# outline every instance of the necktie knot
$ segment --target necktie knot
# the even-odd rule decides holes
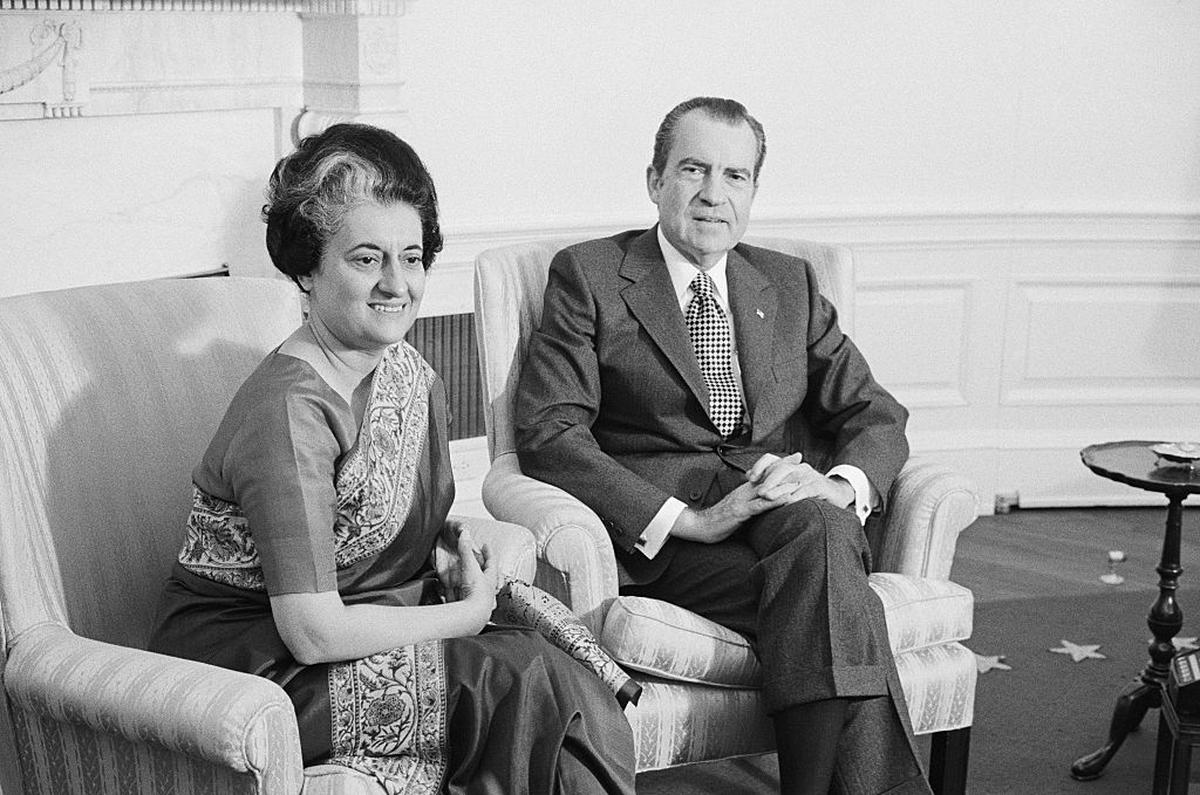
[[[705,272],[700,272],[695,276],[690,285],[694,295],[702,299],[712,298],[714,291],[714,285],[710,276]]]

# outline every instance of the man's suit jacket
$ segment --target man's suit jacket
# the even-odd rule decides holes
[[[815,275],[807,261],[742,243],[729,252],[727,270],[729,297],[750,430],[736,440],[724,441],[706,413],[707,391],[657,238],[655,228],[577,244],[560,252],[551,263],[541,326],[531,337],[514,406],[519,463],[526,474],[565,489],[594,510],[607,525],[624,568],[636,582],[652,581],[669,562],[676,539],[670,539],[653,561],[645,558],[633,545],[669,496],[703,508],[745,481],[742,473],[766,452],[784,455],[798,451],[821,473],[842,462],[859,467],[884,498],[909,453],[904,431],[908,412],[874,380],[862,355],[838,327],[834,307],[818,293]]]

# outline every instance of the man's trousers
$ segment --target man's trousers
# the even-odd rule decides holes
[[[913,745],[910,723],[889,645],[882,605],[867,583],[871,553],[861,525],[853,513],[813,498],[770,510],[750,520],[727,540],[714,544],[680,541],[665,572],[653,582],[622,587],[622,593],[653,597],[679,605],[747,636],[754,642],[764,671],[764,698],[769,714],[796,705],[832,698],[850,699],[850,711],[839,745],[835,787],[846,793],[929,792]]]

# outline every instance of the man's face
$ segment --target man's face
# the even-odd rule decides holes
[[[669,242],[701,269],[709,268],[738,243],[745,231],[756,188],[754,169],[757,153],[757,141],[749,125],[744,122],[733,125],[713,118],[700,108],[680,117],[662,174],[656,173],[652,165],[646,172],[650,199],[658,206],[660,227]]]

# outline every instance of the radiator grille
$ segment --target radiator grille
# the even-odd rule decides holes
[[[451,415],[450,440],[483,436],[486,432],[483,416],[482,390],[472,313],[419,318],[408,334],[408,341],[425,358],[446,384]]]

